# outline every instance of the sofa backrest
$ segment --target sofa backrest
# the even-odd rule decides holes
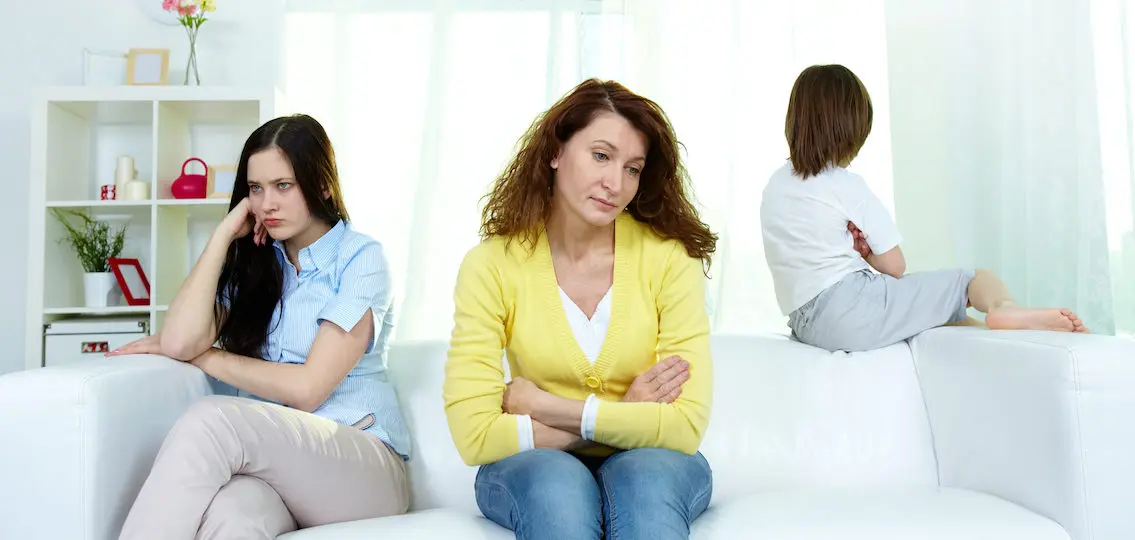
[[[717,336],[712,341],[715,372],[715,396],[710,425],[701,448],[714,472],[714,501],[720,502],[737,495],[784,488],[851,488],[937,485],[937,470],[929,424],[910,349],[906,343],[864,353],[830,353],[781,336]]]
[[[711,424],[701,448],[714,471],[715,502],[743,494],[778,488],[937,485],[936,468],[926,413],[908,346],[904,343],[870,353],[832,354],[777,336],[713,336],[715,392]],[[389,359],[390,375],[411,431],[414,446],[410,467],[414,508],[459,507],[477,511],[472,487],[477,468],[464,465],[452,444],[444,414],[441,392],[447,343],[437,342],[401,342],[392,346]]]

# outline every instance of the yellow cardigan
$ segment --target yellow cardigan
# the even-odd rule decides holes
[[[608,454],[619,448],[661,447],[693,455],[698,449],[709,420],[712,398],[712,366],[701,260],[688,256],[681,242],[661,239],[646,225],[624,212],[616,221],[611,321],[600,354],[592,366],[575,340],[563,308],[547,239],[541,235],[533,251],[516,240],[506,248],[505,238],[490,238],[468,251],[460,267],[455,290],[455,318],[445,371],[444,404],[451,435],[462,458],[469,466],[491,463],[520,452],[516,417],[503,412],[504,373],[501,363],[502,349],[506,351],[511,374],[528,378],[544,390],[565,398],[584,400],[592,392],[600,399],[593,441],[603,445],[589,453]],[[678,355],[689,363],[690,376],[677,400],[671,404],[619,402],[636,376],[670,355]]]

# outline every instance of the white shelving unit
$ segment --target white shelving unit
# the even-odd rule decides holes
[[[159,331],[167,307],[218,222],[227,212],[229,199],[173,199],[169,185],[180,175],[183,161],[196,156],[211,166],[236,164],[245,139],[259,125],[282,114],[282,95],[274,88],[120,86],[116,87],[51,87],[43,90],[32,110],[30,184],[26,364],[28,369],[43,366],[44,325],[60,319],[106,315],[135,315],[148,318],[151,331]],[[128,226],[122,257],[139,259],[150,284],[151,305],[84,308],[82,268],[70,245],[62,241],[65,232],[52,213],[53,208],[85,211],[93,218]],[[150,200],[99,200],[99,186],[113,183],[118,155],[133,156],[139,179],[150,183]],[[200,164],[193,163],[190,170],[200,173]]]

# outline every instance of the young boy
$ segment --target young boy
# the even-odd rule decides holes
[[[765,255],[772,274],[778,303],[796,339],[828,350],[861,351],[888,346],[940,325],[967,323],[966,308],[971,305],[986,315],[986,326],[995,329],[1032,329],[1075,332],[1089,331],[1070,309],[1036,309],[1017,306],[1002,281],[989,271],[955,269],[905,274],[905,261],[899,245],[902,238],[887,210],[869,189],[863,178],[847,170],[871,131],[873,112],[869,94],[857,76],[842,65],[811,66],[801,73],[792,88],[785,129],[791,160],[774,173],[764,191],[760,212]]]

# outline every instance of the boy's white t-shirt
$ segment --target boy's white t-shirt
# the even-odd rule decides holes
[[[870,267],[854,248],[853,238],[847,228],[848,221],[854,223],[862,232],[873,253],[882,254],[896,247],[901,241],[901,236],[892,218],[881,202],[871,191],[862,177],[839,167],[830,167],[819,174],[805,180],[797,176],[789,161],[772,175],[763,193],[760,214],[765,256],[772,275],[777,301],[783,314],[788,315],[849,274]]]

